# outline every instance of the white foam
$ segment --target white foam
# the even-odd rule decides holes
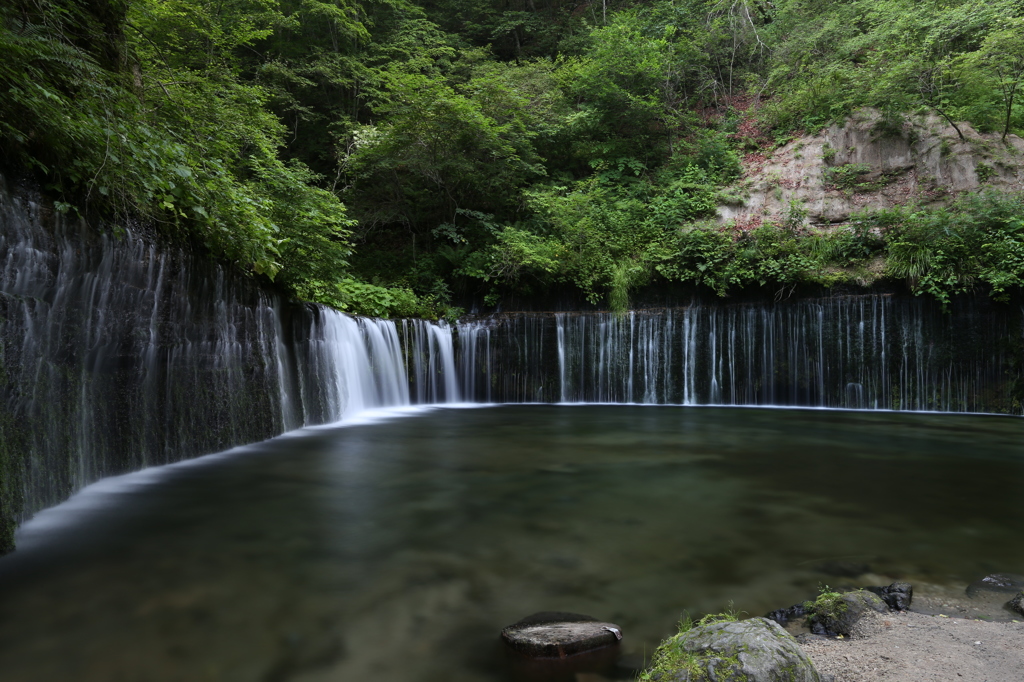
[[[778,410],[841,412],[874,414],[883,413],[925,415],[940,415],[1006,417],[1014,419],[1022,419],[1021,415],[986,412],[928,410],[900,410],[885,408],[861,408],[791,405],[702,403],[698,404],[674,403],[607,402],[563,401],[555,403],[513,403],[524,405],[543,405],[548,404],[565,407],[592,406],[620,406],[654,408],[686,408],[690,409],[721,408],[752,410]]]

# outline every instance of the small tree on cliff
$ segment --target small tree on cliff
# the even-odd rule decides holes
[[[1024,19],[1018,17],[1003,19],[1001,27],[987,35],[979,49],[965,56],[965,62],[989,78],[994,88],[1000,95],[1002,100],[1004,116],[1002,137],[1004,141],[1010,130],[1015,102],[1021,91],[1021,85],[1024,80]]]

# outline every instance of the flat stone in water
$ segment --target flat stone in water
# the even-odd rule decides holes
[[[1016,574],[1004,573],[991,574],[979,580],[973,582],[966,588],[966,592],[969,597],[974,598],[984,592],[1014,593],[1024,590],[1024,576]]]
[[[556,612],[540,612],[527,617],[503,629],[500,636],[510,647],[522,655],[534,658],[562,658],[591,651],[616,644],[621,637],[621,630],[617,625],[599,621],[591,617],[579,614]]]

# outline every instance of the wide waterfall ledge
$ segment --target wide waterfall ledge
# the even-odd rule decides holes
[[[1021,408],[1022,307],[962,297],[946,309],[921,298],[876,294],[769,302],[699,302],[619,314],[596,312],[524,312],[469,318],[456,323],[355,318],[321,306],[296,303],[219,265],[124,229],[118,237],[57,215],[24,196],[3,195],[0,205],[0,378],[4,401],[0,422],[0,537],[9,539],[14,525],[99,479],[217,452],[303,427],[336,422],[378,408],[451,403],[612,403],[779,406],[1020,414]]]

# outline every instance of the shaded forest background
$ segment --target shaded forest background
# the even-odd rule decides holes
[[[300,298],[375,316],[458,316],[458,302],[534,296],[553,287],[571,290],[592,303],[624,310],[636,288],[661,282],[689,282],[724,295],[743,289],[799,284],[832,285],[856,279],[856,268],[884,255],[887,276],[940,298],[975,289],[1004,298],[1024,283],[1024,199],[1013,195],[976,194],[942,210],[908,206],[866,214],[841,229],[820,232],[805,227],[799,211],[751,229],[716,221],[715,210],[751,155],[765,154],[794,136],[819,129],[866,105],[879,108],[888,122],[927,111],[1004,137],[1024,131],[1024,2],[1007,0],[650,0],[373,0],[3,0],[0,39],[0,148],[6,175],[33,178],[61,211],[113,225],[142,224],[258,276],[271,278]]]

